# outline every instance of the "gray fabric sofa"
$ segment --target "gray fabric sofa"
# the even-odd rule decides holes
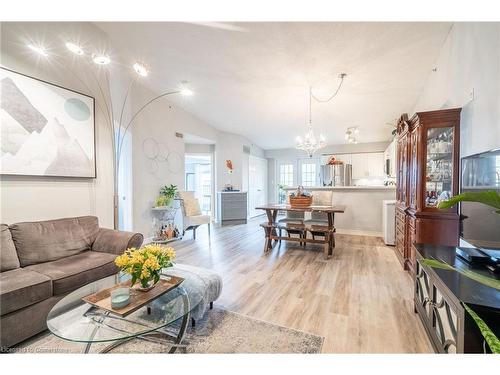
[[[55,220],[34,222],[26,222],[9,225],[1,224],[0,261],[0,347],[6,348],[14,345],[46,329],[46,318],[51,308],[64,296],[82,286],[94,281],[117,273],[118,269],[114,263],[115,256],[121,254],[129,247],[140,247],[143,241],[143,234],[100,228],[97,217],[85,216]]]

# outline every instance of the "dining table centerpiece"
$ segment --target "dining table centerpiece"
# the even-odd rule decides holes
[[[299,186],[295,192],[290,193],[289,198],[290,205],[293,207],[309,207],[312,203],[312,198],[313,198],[311,194],[305,190],[303,186]]]
[[[144,245],[141,249],[131,248],[127,249],[122,255],[116,257],[115,262],[122,272],[131,276],[131,288],[139,281],[139,286],[135,289],[142,291],[147,291],[152,289],[160,279],[161,269],[172,266],[172,262],[175,257],[175,250],[171,247],[166,247],[154,244]]]

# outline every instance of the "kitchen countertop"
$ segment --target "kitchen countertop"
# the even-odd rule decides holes
[[[395,190],[396,186],[392,185],[393,186],[336,186],[332,187],[332,186],[310,187],[304,187],[305,190],[313,191],[316,190]],[[288,191],[298,189],[295,187],[292,187],[288,188],[284,188],[284,190]]]

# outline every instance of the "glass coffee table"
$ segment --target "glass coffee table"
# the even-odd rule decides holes
[[[78,289],[61,299],[50,311],[47,318],[47,326],[51,333],[64,340],[85,344],[84,352],[88,353],[92,345],[96,343],[110,343],[99,352],[106,353],[120,345],[133,339],[141,339],[166,345],[169,353],[174,353],[181,344],[189,321],[190,312],[198,306],[203,297],[200,286],[204,283],[200,278],[194,275],[186,279],[176,288],[160,296],[144,307],[123,318],[108,311],[103,310],[85,302],[81,298],[115,285],[127,279],[118,274],[91,283]],[[162,278],[169,277],[162,274]],[[168,270],[163,271],[168,274]]]

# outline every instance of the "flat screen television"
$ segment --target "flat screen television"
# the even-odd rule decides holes
[[[462,202],[460,205],[460,213],[463,219],[461,227],[461,238],[470,244],[477,247],[487,248],[500,249],[500,215],[490,206],[475,202]],[[494,190],[500,193],[500,149],[497,149],[465,157],[461,159],[461,192],[473,192],[490,190]]]

